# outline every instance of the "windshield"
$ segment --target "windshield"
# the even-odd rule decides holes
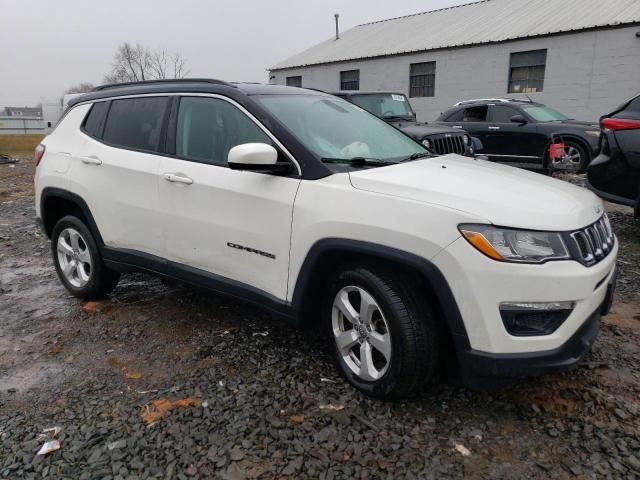
[[[377,116],[381,118],[396,117],[413,117],[413,113],[405,96],[397,94],[364,94],[360,95],[356,94],[351,96],[352,102]]]
[[[525,105],[524,109],[535,121],[542,122],[559,121],[570,120],[570,118],[563,114],[551,108],[544,106],[534,106],[526,107]]]
[[[282,123],[310,150],[321,158],[344,159],[363,158],[377,160],[396,160],[403,159],[417,153],[429,153],[426,149],[401,132],[355,105],[338,98],[313,95],[262,95],[253,97]]]

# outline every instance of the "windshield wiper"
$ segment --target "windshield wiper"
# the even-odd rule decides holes
[[[381,117],[383,120],[391,121],[404,120],[412,119],[413,118],[407,115],[390,115]]]
[[[354,166],[382,166],[395,164],[396,162],[391,161],[387,161],[374,158],[356,157],[350,159],[342,158],[323,158],[320,160],[324,163],[348,164]]]
[[[429,152],[419,152],[411,155],[401,160],[400,161],[400,162],[404,162],[416,160],[421,158],[434,157],[438,156],[434,154]]]

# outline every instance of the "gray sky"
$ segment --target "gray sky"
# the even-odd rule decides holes
[[[0,35],[0,106],[22,106],[59,98],[68,87],[83,81],[99,84],[109,70],[116,47],[123,41],[138,43],[150,48],[181,52],[188,62],[191,76],[218,78],[231,81],[268,81],[266,69],[276,63],[332,36],[334,32],[333,13],[340,13],[341,30],[367,22],[465,3],[470,0],[139,0],[111,0],[104,2],[80,0],[0,0],[3,20]]]

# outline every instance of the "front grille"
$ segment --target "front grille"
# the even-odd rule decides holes
[[[576,245],[579,258],[585,265],[592,265],[603,259],[612,251],[614,243],[614,235],[610,223],[605,213],[597,222],[583,229],[571,233],[570,235]]]
[[[438,137],[431,139],[432,141],[433,150],[438,154],[441,155],[452,153],[461,154],[465,154],[465,147],[463,139],[463,135],[453,135],[447,134],[447,135]]]

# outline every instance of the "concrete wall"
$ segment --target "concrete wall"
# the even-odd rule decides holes
[[[46,134],[46,124],[41,117],[31,117],[9,116],[0,116],[0,135],[5,134]]]
[[[410,63],[436,61],[435,97],[409,99],[420,120],[432,121],[443,111],[458,101],[473,98],[516,96],[508,93],[510,53],[530,50],[547,49],[544,91],[529,95],[533,100],[542,102],[578,119],[595,120],[611,110],[640,90],[640,38],[635,37],[640,27],[585,32],[460,49],[454,49],[275,71],[270,73],[270,83],[285,85],[287,76],[302,75],[303,86],[332,91],[340,90],[340,71],[360,68],[360,90],[396,90],[408,95]]]

